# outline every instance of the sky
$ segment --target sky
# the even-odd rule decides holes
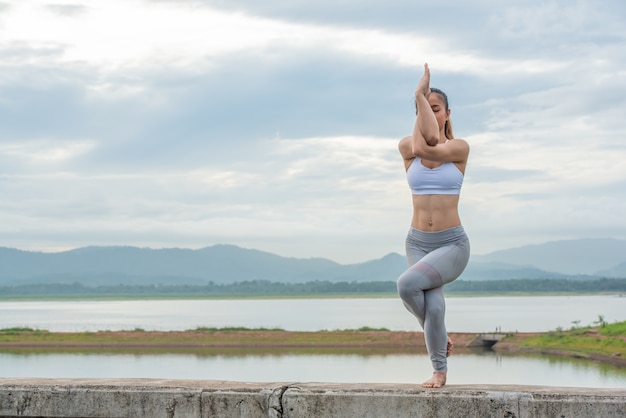
[[[404,241],[411,219],[411,199],[397,142],[411,133],[414,121],[413,95],[426,61],[431,68],[432,84],[448,93],[455,136],[467,140],[471,149],[459,209],[474,255],[548,241],[584,238],[626,238],[626,4],[620,0],[501,1],[341,0],[87,0],[0,0],[0,246],[33,251],[56,252],[87,246],[125,245],[152,248],[201,248],[218,244],[230,244],[297,258],[322,257],[348,264],[379,258],[393,252],[404,254]]]

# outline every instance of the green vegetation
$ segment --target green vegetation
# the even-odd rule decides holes
[[[622,337],[626,336],[626,321],[610,324],[606,324],[600,328],[600,334],[610,336],[622,336]]]
[[[43,330],[35,329],[27,327],[12,327],[14,328],[10,328],[0,329],[0,336],[3,335],[20,335],[24,333],[39,334],[46,333],[49,331]]]
[[[89,287],[78,283],[70,284],[48,284],[26,285],[7,287],[0,287],[0,299],[65,298],[69,299],[86,298],[105,298],[109,299],[118,298],[221,298],[248,297],[265,297],[324,296],[342,295],[359,296],[375,296],[396,294],[395,282],[341,282],[315,281],[303,283],[287,283],[256,280],[239,282],[228,284],[219,284],[211,282],[205,285],[140,285],[126,286],[122,285]]]
[[[389,332],[391,331],[387,328],[374,328],[365,326],[358,329],[357,330],[357,331],[364,332]],[[348,330],[343,330],[346,331],[350,331]]]
[[[578,357],[591,358],[599,356],[621,358],[626,358],[626,321],[606,325],[601,315],[595,327],[578,327],[577,325],[566,331],[560,329],[547,333],[525,337],[517,342],[520,348],[535,351],[539,350],[544,353],[554,352]]]
[[[217,332],[250,331],[285,331],[280,328],[263,328],[265,327],[250,329],[252,328],[240,327],[223,327],[219,328],[215,327],[198,327],[192,330],[186,330],[189,332],[210,332],[212,333]]]
[[[392,281],[362,282],[346,282],[312,281],[304,283],[289,283],[254,280],[225,284],[210,282],[205,285],[144,285],[86,286],[80,283],[66,284],[36,284],[0,287],[0,300],[67,299],[166,299],[204,298],[319,297],[388,297],[397,295],[396,284]],[[615,293],[626,293],[626,279],[609,279],[603,278],[595,280],[527,279],[480,281],[470,281],[458,280],[446,286],[446,292],[450,295],[527,294]]]
[[[612,279],[602,278],[595,280],[542,279],[526,279],[504,280],[480,281],[468,281],[458,280],[453,282],[446,287],[446,292],[451,293],[493,292],[497,293],[504,292],[541,293],[547,292],[552,293],[556,292],[561,293],[579,293],[624,292],[626,289],[626,279]]]

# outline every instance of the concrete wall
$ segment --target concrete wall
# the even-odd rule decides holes
[[[270,417],[274,418],[309,417],[447,417],[496,417],[517,418],[626,417],[626,389],[592,389],[521,386],[478,385],[466,386],[450,385],[440,389],[423,389],[416,385],[398,384],[275,383],[252,383],[234,382],[139,379],[0,379],[0,417],[134,417],[166,418],[183,417]]]

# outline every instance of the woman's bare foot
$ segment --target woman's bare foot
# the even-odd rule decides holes
[[[447,344],[446,357],[449,357],[451,354],[454,347],[454,345],[450,337],[448,337]]]
[[[445,372],[433,372],[433,376],[428,380],[423,383],[422,382],[422,387],[427,388],[440,388],[445,385],[447,373]]]

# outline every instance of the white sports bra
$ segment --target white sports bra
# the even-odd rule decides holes
[[[424,166],[420,158],[416,157],[407,169],[407,180],[413,195],[459,195],[463,182],[464,176],[454,162],[446,162],[432,169]]]

